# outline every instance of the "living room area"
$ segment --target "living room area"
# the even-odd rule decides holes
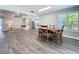
[[[0,6],[0,54],[75,54],[79,53],[79,36],[78,38],[79,34],[79,6],[75,5],[3,5],[5,6],[1,5]]]

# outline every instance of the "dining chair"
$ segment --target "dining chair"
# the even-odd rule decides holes
[[[38,36],[41,36],[42,32],[41,28],[40,30],[41,26],[39,25],[38,25]]]
[[[42,33],[45,32],[40,28],[48,28],[48,26],[46,25],[39,25],[38,28],[38,36],[41,37],[42,37]]]
[[[63,41],[63,37],[62,36],[64,29],[64,24],[61,29],[62,30],[58,32],[58,38],[60,41],[61,44]]]
[[[48,26],[44,25],[46,26],[42,26],[42,28],[46,28],[41,31],[42,33],[41,32],[41,37],[44,41],[46,38],[46,42],[50,41],[49,40],[49,37],[50,35],[48,31]]]
[[[53,38],[56,43],[60,42],[62,44],[63,39],[62,36],[63,31],[64,27],[64,24],[60,30],[56,30],[58,31],[53,34]]]
[[[57,26],[55,25],[49,25],[50,30],[51,29],[53,29]]]
[[[48,42],[51,35],[52,34],[48,32],[48,30],[47,30],[42,33],[42,37],[45,41],[46,38],[46,42]]]

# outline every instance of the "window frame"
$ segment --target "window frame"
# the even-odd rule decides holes
[[[78,13],[78,30],[75,30],[71,28],[71,30],[69,26],[66,27],[68,28],[64,30],[67,31],[79,32],[79,11],[70,11],[72,12],[68,12],[66,13],[66,12],[63,14],[60,15],[65,15],[66,14],[67,18],[67,22],[69,22],[68,19],[68,14],[71,13],[75,13],[73,12]],[[64,19],[63,18],[63,20],[64,20]],[[74,22],[75,22],[75,21],[74,20]]]

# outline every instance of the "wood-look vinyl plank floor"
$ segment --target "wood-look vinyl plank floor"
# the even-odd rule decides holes
[[[27,30],[29,31],[25,30],[17,30],[19,31],[9,32],[4,32],[0,31],[0,54],[75,54],[79,53],[79,41],[78,41],[74,39],[64,38],[63,44],[61,45],[59,45],[49,41],[47,44],[45,41],[41,41],[43,40],[39,38],[38,35],[37,30]]]

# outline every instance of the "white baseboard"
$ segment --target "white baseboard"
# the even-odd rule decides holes
[[[79,37],[76,37],[67,35],[63,35],[63,37],[65,37],[73,39],[79,40]]]

